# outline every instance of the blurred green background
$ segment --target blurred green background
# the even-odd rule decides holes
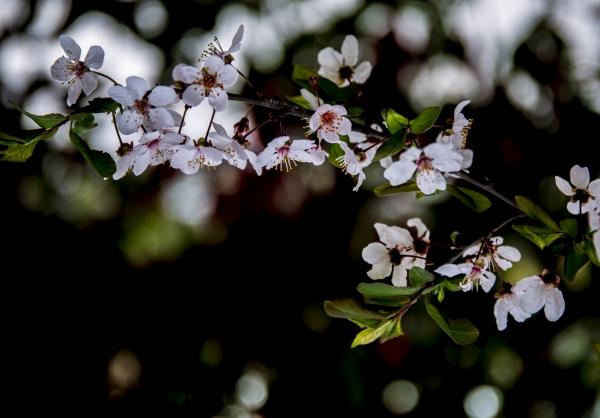
[[[369,190],[382,181],[382,169],[370,166],[362,191],[352,193],[352,180],[330,167],[299,167],[287,174],[267,173],[260,177],[224,166],[187,177],[164,166],[118,182],[100,179],[73,149],[64,131],[40,146],[26,164],[0,163],[2,238],[2,365],[5,395],[20,417],[35,408],[54,412],[118,416],[157,413],[186,417],[374,417],[405,416],[532,417],[600,417],[600,359],[592,344],[600,340],[599,271],[587,265],[571,285],[563,287],[567,311],[557,323],[548,323],[541,313],[521,325],[510,321],[507,332],[497,332],[492,312],[493,295],[478,293],[450,295],[447,300],[452,317],[468,316],[481,330],[480,339],[472,346],[458,347],[439,331],[420,306],[405,317],[406,337],[381,345],[349,349],[356,327],[344,321],[329,321],[321,307],[324,299],[354,295],[369,266],[360,259],[360,250],[376,238],[372,222],[399,224],[413,215],[423,218],[437,242],[446,243],[455,229],[467,243],[511,214],[500,202],[480,217],[444,195],[417,200],[411,195],[376,199]],[[63,32],[73,36],[85,50],[96,43],[107,53],[102,71],[123,82],[128,75],[139,75],[154,83],[170,83],[170,70],[177,62],[195,63],[215,34],[226,47],[240,23],[246,25],[242,51],[235,63],[265,95],[297,95],[290,78],[293,63],[316,66],[316,54],[327,45],[338,49],[346,33],[359,37],[361,56],[374,64],[374,72],[365,86],[364,102],[375,113],[387,105],[411,116],[427,105],[448,104],[443,117],[451,117],[454,104],[465,98],[474,100],[464,113],[475,119],[468,144],[475,152],[474,177],[491,180],[505,194],[526,194],[564,218],[564,198],[555,188],[552,175],[566,176],[572,164],[588,166],[595,177],[600,169],[597,147],[600,106],[600,2],[593,0],[491,0],[410,2],[345,0],[165,1],[0,0],[0,71],[2,131],[11,133],[34,127],[13,108],[11,101],[34,113],[65,112],[66,89],[50,79],[49,66],[62,53],[56,37]],[[536,273],[550,261],[510,232],[506,239],[524,254],[523,261],[505,277],[509,282]],[[116,141],[108,118],[87,138],[93,147],[115,153]],[[188,113],[187,128],[191,133],[205,132],[211,110],[206,103]],[[248,109],[232,102],[228,111],[217,115],[216,121],[230,128]],[[277,131],[269,125],[252,136],[259,150]],[[449,253],[433,248],[432,261],[445,261]],[[288,133],[301,135],[302,125],[290,119]],[[251,123],[259,123],[266,113],[256,110]],[[241,80],[232,91],[251,92]],[[106,95],[106,83],[96,93]]]

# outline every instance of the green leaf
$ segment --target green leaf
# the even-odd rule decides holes
[[[357,288],[358,292],[363,295],[365,303],[386,306],[396,307],[404,305],[410,300],[410,296],[419,289],[414,287],[397,287],[382,283],[360,283]]]
[[[307,100],[302,96],[300,95],[301,96],[297,96],[287,97],[288,101],[302,108],[309,110],[313,110],[311,106]]]
[[[403,334],[400,324],[400,318],[396,319],[383,321],[377,328],[368,328],[363,330],[357,334],[351,346],[353,348],[357,347],[357,346],[369,344],[379,339],[384,342]]]
[[[442,303],[444,299],[445,295],[444,287],[442,286],[438,288],[436,292],[437,296],[437,299],[439,303]]]
[[[105,178],[113,177],[112,176],[116,170],[116,165],[112,157],[108,154],[102,151],[92,150],[82,138],[75,132],[71,129],[70,136],[71,141],[82,155],[89,165],[101,176]]]
[[[427,283],[432,282],[435,278],[433,274],[428,271],[418,267],[412,267],[410,270],[408,275],[411,285],[417,287],[421,287]]]
[[[95,113],[106,113],[115,112],[119,108],[119,104],[111,98],[96,98],[91,100],[87,105],[79,109],[80,112]]]
[[[513,225],[512,228],[537,246],[542,250],[564,236],[564,232],[557,232],[551,229],[545,227],[541,227],[532,225]]]
[[[53,128],[67,121],[67,116],[61,114],[55,113],[43,115],[36,115],[29,112],[18,106],[15,106],[20,112],[32,120],[41,127],[47,129]]]
[[[75,133],[80,137],[84,136],[91,130],[97,126],[93,114],[89,113],[82,112],[70,115],[70,119],[73,123],[71,130]]]
[[[450,239],[453,245],[457,245],[456,244],[457,237],[461,234],[460,233],[459,231],[453,231],[450,236]]]
[[[585,241],[584,242],[586,252],[591,262],[595,265],[599,267],[600,267],[600,260],[598,257],[598,253],[597,253],[593,242],[592,237],[586,237]]]
[[[381,314],[369,310],[363,307],[357,302],[349,298],[339,299],[324,301],[324,307],[325,311],[330,317],[354,320],[372,319],[373,320],[383,320],[384,318]]]
[[[383,158],[395,155],[405,147],[406,141],[406,131],[402,131],[393,134],[382,143],[377,150],[374,157],[374,161],[378,161]]]
[[[427,311],[430,316],[447,335],[458,345],[467,345],[476,341],[479,335],[479,331],[473,324],[473,323],[466,319],[447,319],[435,305],[427,297],[425,300],[425,306]]]
[[[523,196],[515,196],[515,201],[520,210],[524,213],[529,217],[545,225],[549,228],[555,231],[559,231],[562,229],[560,227],[545,210],[535,203],[529,199]]]
[[[386,123],[386,125],[390,133],[394,134],[406,128],[409,124],[409,120],[404,116],[400,114],[394,110],[390,108],[384,108],[381,113],[383,119]]]
[[[338,87],[335,83],[325,78],[320,77],[318,82],[320,89],[328,96],[335,101],[343,103],[347,103],[350,98],[350,89]]]
[[[338,168],[342,168],[340,161],[338,160],[339,158],[344,156],[344,152],[340,145],[338,144],[331,144],[329,148],[329,154],[328,159],[330,163],[334,166]]]
[[[434,125],[437,120],[439,116],[441,111],[441,107],[435,106],[425,108],[415,119],[410,121],[410,132],[417,134],[423,133],[430,129]]]
[[[25,131],[23,134],[25,138],[19,138],[0,132],[0,145],[6,147],[0,151],[0,160],[10,162],[23,162],[27,160],[31,157],[36,146],[39,141],[47,139],[53,136],[59,128],[57,127],[49,129],[40,129]]]
[[[456,198],[475,212],[480,213],[485,211],[491,207],[491,203],[490,199],[486,196],[478,192],[465,187],[460,187],[452,185],[447,185],[447,190],[450,194]]]
[[[292,76],[292,80],[304,88],[305,88],[312,92],[312,87],[309,81],[310,77],[315,77],[316,81],[319,77],[316,71],[309,67],[304,65],[296,64],[293,68]]]
[[[562,219],[559,223],[561,230],[568,234],[571,238],[575,239],[577,237],[578,225],[577,221],[575,219],[571,218]]]
[[[589,260],[586,250],[585,242],[574,245],[571,249],[567,254],[564,261],[563,270],[563,275],[566,280],[570,282],[574,279],[577,273],[580,269],[586,265]]]
[[[409,192],[418,192],[419,189],[415,182],[411,182],[407,183],[397,186],[391,186],[388,181],[376,187],[374,190],[375,195],[380,197],[383,196],[387,196],[392,195]]]

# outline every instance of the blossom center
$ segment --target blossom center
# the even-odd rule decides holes
[[[321,115],[321,124],[323,128],[327,131],[336,132],[339,128],[341,121],[341,117],[332,111],[328,111]]]
[[[572,201],[575,202],[579,201],[583,203],[587,203],[590,197],[590,195],[588,191],[584,189],[576,189],[575,193],[572,197]]]
[[[146,98],[143,98],[139,100],[136,100],[133,106],[139,113],[143,114],[147,114],[151,107]]]
[[[81,78],[81,77],[87,70],[86,66],[85,66],[84,62],[80,61],[71,61],[68,65],[68,69],[72,72],[74,76]]]
[[[209,73],[205,68],[203,68],[202,73],[202,77],[201,84],[203,85],[205,89],[209,90],[219,86],[218,79],[216,74]]]
[[[403,255],[397,247],[394,248],[389,251],[390,264],[398,265],[401,263]]]
[[[431,170],[433,169],[432,164],[432,159],[431,159],[424,154],[422,154],[420,158],[419,158],[417,162],[417,166],[419,170]]]
[[[350,80],[352,77],[354,73],[354,71],[352,67],[350,66],[344,66],[340,68],[339,73],[339,77],[343,80]]]

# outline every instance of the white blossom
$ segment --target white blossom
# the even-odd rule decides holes
[[[225,50],[221,45],[218,39],[215,36],[214,42],[210,43],[207,50],[204,55],[214,55],[220,57],[227,64],[231,63],[234,60],[231,54],[232,54],[240,50],[244,32],[244,26],[240,25],[237,30],[232,40],[232,42],[229,48]]]
[[[127,135],[137,132],[142,125],[146,131],[160,130],[175,126],[175,119],[172,113],[164,107],[177,102],[177,96],[175,92],[171,87],[163,86],[157,86],[150,90],[148,83],[140,77],[134,76],[129,76],[126,81],[126,86],[113,86],[109,88],[108,93],[111,98],[126,108],[117,116],[117,126],[120,132]]]
[[[312,132],[316,132],[319,140],[324,140],[330,143],[340,143],[339,135],[349,135],[351,131],[352,127],[350,120],[346,117],[347,113],[346,109],[340,105],[335,105],[323,104],[316,109],[309,122],[309,126]]]
[[[466,142],[467,136],[471,123],[462,113],[463,108],[470,103],[470,100],[465,100],[457,105],[454,111],[454,118],[452,127],[449,132],[442,132],[437,141],[439,143],[452,145],[453,149],[463,157],[461,168],[466,170],[472,165],[473,157],[473,151],[466,148]]]
[[[416,172],[416,184],[423,193],[427,195],[432,194],[437,190],[446,190],[446,181],[443,173],[460,171],[463,159],[461,155],[452,149],[454,148],[449,144],[432,143],[421,149],[413,146],[401,154],[399,160],[391,164],[384,172],[384,177],[394,186],[403,184],[410,180]]]
[[[282,171],[290,171],[297,162],[313,162],[313,156],[308,152],[313,148],[314,142],[310,140],[298,139],[300,140],[291,140],[289,136],[280,136],[269,142],[267,146],[258,156],[258,165],[267,169],[277,168]]]
[[[570,197],[570,201],[567,205],[567,210],[571,213],[576,215],[587,213],[596,198],[600,199],[600,178],[590,182],[589,171],[587,167],[581,167],[575,164],[570,171],[570,183],[558,176],[555,176],[556,187],[564,194]]]
[[[494,262],[497,267],[503,270],[507,270],[512,267],[512,263],[520,261],[521,255],[517,249],[511,246],[503,245],[504,239],[500,235],[489,239],[485,242],[478,244],[467,249],[463,253],[464,257],[480,255],[486,257],[492,257]],[[480,249],[483,244],[484,246],[483,250]]]
[[[172,74],[173,80],[183,83],[187,86],[182,95],[182,99],[187,106],[197,106],[207,97],[210,105],[215,111],[224,111],[229,97],[224,89],[234,84],[238,76],[236,69],[231,64],[226,64],[221,57],[214,55],[207,58],[203,63],[201,68],[180,64],[174,67]]]
[[[97,88],[99,80],[97,75],[90,69],[98,69],[102,66],[104,58],[104,50],[99,46],[95,45],[90,48],[84,61],[80,61],[81,53],[81,48],[69,35],[60,35],[59,42],[66,55],[57,59],[52,65],[50,71],[53,78],[59,81],[66,82],[71,84],[68,91],[67,105],[72,106],[78,99],[82,90],[87,97]]]
[[[355,145],[354,149],[350,148],[350,146],[344,142],[340,142],[340,146],[344,152],[344,154],[336,159],[340,164],[344,172],[353,176],[358,176],[357,185],[353,188],[353,192],[359,189],[366,177],[363,170],[372,163],[374,157],[378,147],[368,143],[362,143]]]
[[[186,137],[186,143],[175,148],[175,152],[171,159],[171,167],[181,170],[185,174],[195,174],[201,167],[206,168],[212,168],[220,165],[225,158],[225,154],[221,151],[213,147],[204,145],[198,141],[193,141]]]
[[[517,322],[522,322],[529,318],[530,314],[524,311],[520,304],[519,296],[512,292],[503,292],[498,295],[494,308],[494,313],[498,330],[503,331],[507,326],[508,314],[510,313]]]
[[[558,288],[558,278],[547,282],[540,276],[531,276],[522,279],[513,286],[512,292],[518,296],[519,303],[523,310],[529,314],[533,314],[544,308],[544,312],[547,319],[553,322],[558,320],[564,312],[565,308],[564,298],[561,291]],[[543,273],[544,277],[550,276]]]
[[[341,49],[341,53],[330,47],[322,49],[318,54],[318,61],[320,65],[319,75],[332,81],[342,87],[348,86],[351,82],[359,84],[364,84],[372,72],[372,66],[370,62],[364,61],[357,66],[358,60],[358,40],[352,35],[347,35],[344,40]]]
[[[496,275],[489,270],[489,261],[481,257],[475,261],[469,261],[459,264],[445,264],[437,268],[434,272],[447,277],[454,277],[462,274],[464,277],[460,284],[461,289],[465,292],[472,290],[474,286],[480,286],[486,293],[491,290],[496,280]]]
[[[226,161],[230,164],[242,170],[246,168],[248,161],[258,175],[262,175],[262,167],[258,163],[258,158],[256,154],[245,147],[248,143],[248,140],[243,145],[235,139],[230,137],[227,133],[224,127],[216,123],[212,123],[216,131],[208,133],[208,139],[212,146],[224,152]]]
[[[373,266],[366,274],[373,280],[380,280],[392,275],[392,285],[399,287],[406,287],[408,271],[413,267],[426,268],[426,258],[429,247],[429,240],[430,232],[419,218],[412,218],[407,221],[407,225],[411,230],[396,226],[390,226],[380,223],[374,225],[379,237],[380,242],[371,243],[362,250],[362,259]]]

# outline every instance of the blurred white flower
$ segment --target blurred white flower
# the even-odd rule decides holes
[[[319,74],[342,87],[348,86],[351,82],[359,84],[364,84],[371,74],[372,66],[370,62],[365,61],[357,66],[358,60],[358,40],[352,35],[347,35],[344,40],[341,49],[341,53],[330,47],[325,48],[320,51],[318,55],[318,61],[320,65]]]

